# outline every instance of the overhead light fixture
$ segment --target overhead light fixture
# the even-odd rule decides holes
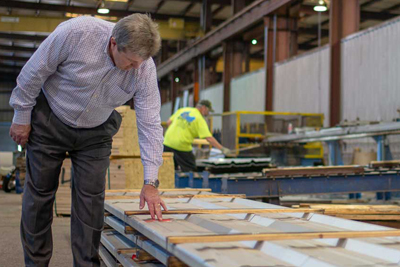
[[[97,12],[100,14],[107,14],[111,11],[109,9],[105,7],[105,3],[103,0],[101,4],[102,5],[98,8]]]
[[[313,7],[314,11],[319,12],[323,12],[327,11],[328,8],[325,2],[326,1],[320,0],[319,0],[317,5],[315,7],[314,5],[314,9]]]
[[[250,42],[254,45],[255,45],[259,42],[255,39],[254,39]]]
[[[180,81],[179,77],[176,77],[175,80],[176,83],[179,83]]]

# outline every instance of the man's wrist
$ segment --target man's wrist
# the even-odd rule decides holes
[[[153,188],[158,188],[159,186],[159,180],[157,179],[153,180],[147,179],[144,180],[144,185],[149,185],[155,187]]]

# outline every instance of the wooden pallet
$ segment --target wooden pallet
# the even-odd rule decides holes
[[[370,162],[369,167],[372,168],[393,168],[400,167],[400,160],[394,160],[390,161],[374,161]]]
[[[364,174],[364,167],[360,166],[335,166],[333,167],[329,166],[327,167],[303,167],[281,168],[274,168],[270,169],[268,168],[263,170],[264,175],[268,177],[277,177],[298,176],[313,176],[317,175],[320,176],[339,175],[360,174]]]
[[[400,232],[386,228],[319,214],[311,213],[312,209],[306,207],[302,210],[286,209],[281,207],[240,198],[168,198],[164,200],[170,212],[164,213],[163,218],[169,221],[152,221],[148,213],[138,210],[139,202],[138,198],[128,199],[106,200],[105,209],[109,213],[105,221],[122,235],[143,236],[143,240],[148,240],[154,243],[159,250],[172,255],[189,266],[214,266],[218,267],[227,266],[237,267],[242,266],[304,266],[305,261],[314,266],[351,266],[372,265],[389,266],[400,261],[400,248],[394,246],[400,241],[398,237],[385,238],[389,236],[399,236]],[[381,254],[371,254],[371,248],[380,249]],[[357,240],[355,244],[353,238],[365,238]],[[158,252],[149,250],[150,255]],[[375,237],[375,239],[364,239],[369,237]]]

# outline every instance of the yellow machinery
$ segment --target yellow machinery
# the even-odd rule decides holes
[[[303,113],[281,112],[270,112],[266,111],[262,112],[252,111],[235,111],[233,112],[227,112],[217,115],[213,115],[212,119],[215,129],[221,129],[221,141],[224,146],[237,151],[243,148],[259,144],[268,136],[283,134],[309,128],[315,129],[323,126],[324,115],[316,113]],[[312,159],[323,159],[323,148],[320,142],[315,143],[309,143],[303,147],[306,151],[305,158]]]

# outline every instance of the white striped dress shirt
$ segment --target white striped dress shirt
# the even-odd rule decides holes
[[[91,17],[79,17],[63,22],[43,42],[25,65],[17,79],[17,84],[10,99],[10,105],[15,109],[13,123],[25,125],[30,124],[32,110],[36,103],[36,99],[42,89],[52,110],[57,117],[66,124],[75,128],[92,128],[100,125],[106,121],[115,108],[134,98],[135,109],[137,116],[137,123],[142,162],[144,166],[144,178],[150,180],[158,179],[158,167],[162,164],[163,139],[160,115],[160,97],[158,88],[155,63],[152,58],[145,60],[137,70],[133,69],[126,71],[118,69],[113,63],[108,51],[112,30],[115,24],[110,22]]]

